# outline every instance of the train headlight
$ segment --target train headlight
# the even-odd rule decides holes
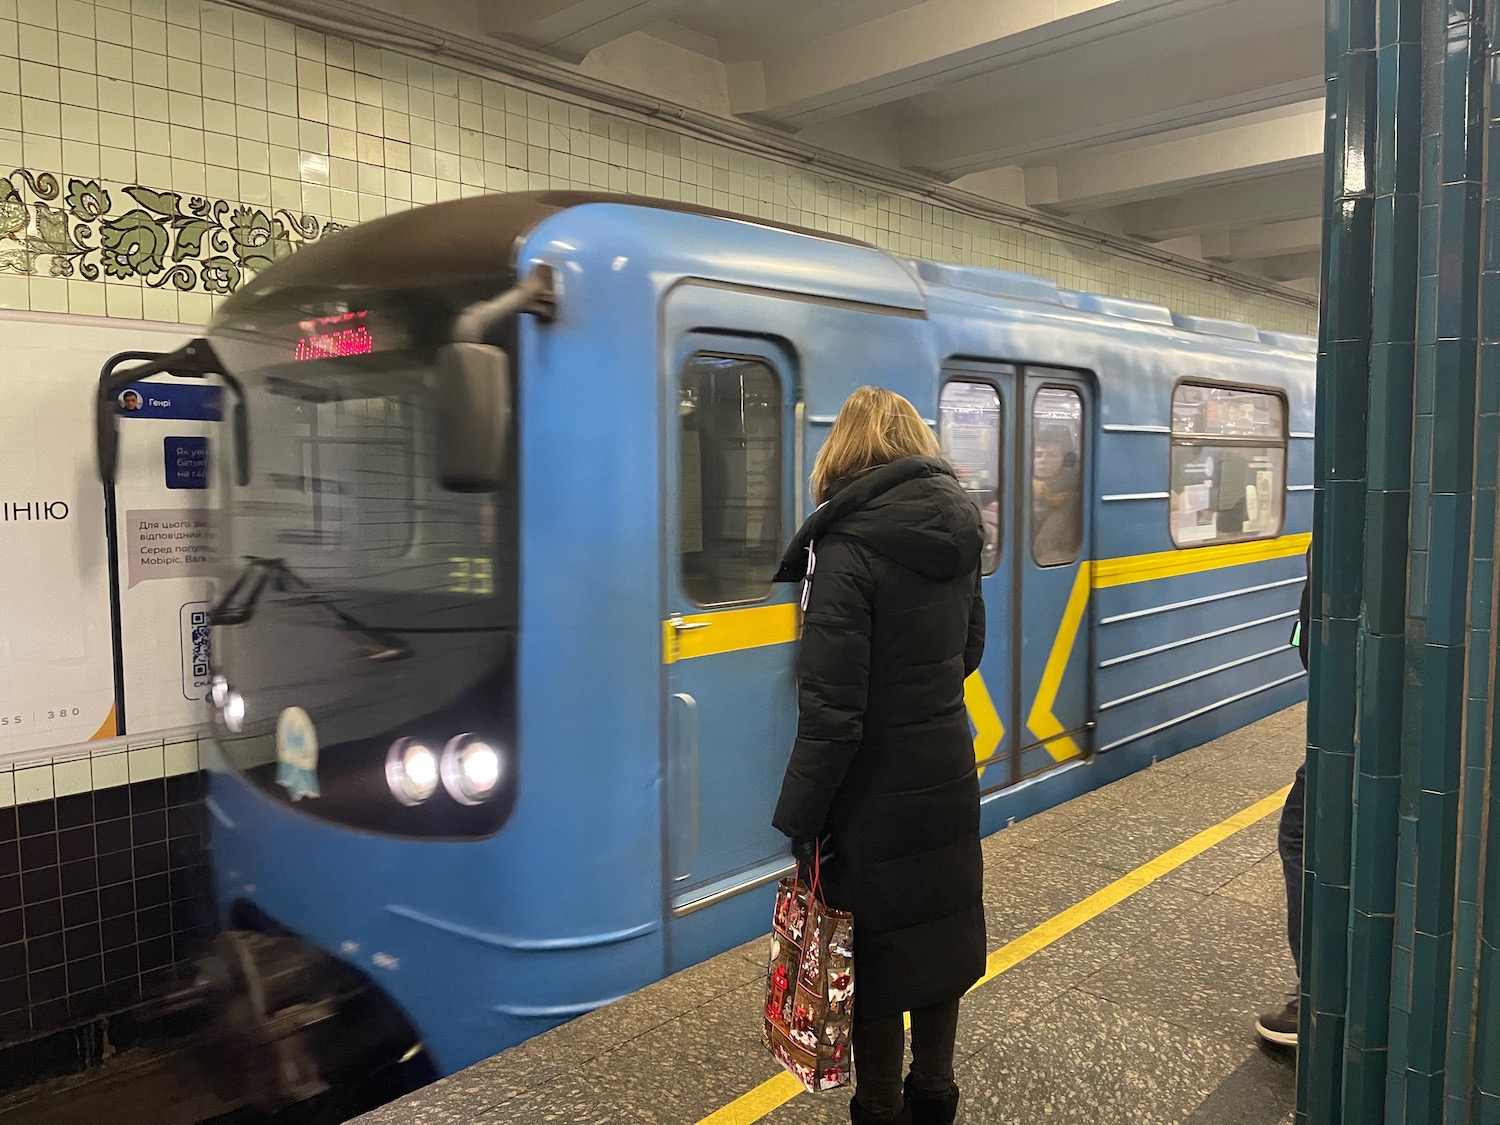
[[[244,697],[240,693],[226,686],[223,695],[224,701],[220,709],[222,718],[226,728],[232,733],[238,733],[243,732],[246,709]]]
[[[464,805],[477,805],[492,796],[498,787],[504,768],[504,761],[498,749],[488,741],[470,734],[465,734],[452,739],[444,749],[441,768],[443,783],[453,799]]]
[[[404,738],[393,743],[388,752],[386,762],[386,779],[393,796],[404,805],[413,806],[424,802],[436,792],[439,780],[439,759],[428,746],[414,739]]]

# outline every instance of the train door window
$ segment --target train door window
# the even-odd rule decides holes
[[[1078,392],[1070,387],[1044,386],[1037,390],[1032,403],[1032,498],[1031,544],[1034,561],[1044,567],[1069,565],[1078,558],[1083,532],[1083,404]]]
[[[939,405],[939,439],[944,455],[953,466],[963,487],[979,509],[983,520],[985,543],[981,557],[982,571],[986,576],[994,572],[1000,560],[1001,486],[1001,406],[998,392],[991,384],[979,382],[949,381],[941,390]]]
[[[1282,396],[1270,392],[1194,383],[1181,383],[1173,393],[1170,495],[1170,530],[1175,545],[1180,548],[1277,536],[1283,523],[1286,453],[1285,408]]]
[[[699,606],[758,601],[768,596],[783,542],[782,389],[776,373],[760,359],[700,353],[689,358],[681,374],[679,397],[679,545],[683,589]]]

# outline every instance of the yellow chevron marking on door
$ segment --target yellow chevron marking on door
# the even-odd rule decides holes
[[[1027,723],[1030,730],[1043,743],[1054,760],[1060,762],[1081,756],[1081,749],[1052,711],[1080,628],[1092,587],[1092,565],[1086,561],[1079,565],[1071,594],[1065,608]]]
[[[981,776],[1000,745],[1004,732],[1004,726],[980,672],[976,671],[966,679],[964,686],[965,705],[970,719],[975,729],[974,742],[976,763]]]

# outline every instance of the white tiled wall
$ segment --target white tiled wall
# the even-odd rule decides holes
[[[109,193],[111,209],[97,220],[73,216],[97,244],[101,226],[139,209],[123,189],[133,185],[226,205],[217,250],[235,257],[229,218],[240,209],[349,224],[419,204],[484,192],[560,187],[610,189],[691,201],[862,238],[901,254],[1016,269],[1052,277],[1067,286],[1157,301],[1184,312],[1246,320],[1267,328],[1311,332],[1316,313],[1304,304],[1236,290],[1162,267],[838,179],[479,76],[198,0],[0,0],[0,167],[56,176],[58,193],[51,203],[14,175],[10,178],[35,232],[35,202],[62,210],[71,180],[97,180]],[[100,254],[73,254],[71,275],[42,253],[25,272],[0,249],[0,306],[194,322],[210,316],[214,299],[198,268],[206,249],[141,276],[89,278],[81,270]],[[289,246],[317,235],[281,218]],[[0,228],[8,225],[0,184]]]
[[[133,783],[197,772],[200,767],[198,740],[191,733],[181,732],[168,736],[150,735],[107,741],[90,748],[71,750],[53,758],[0,763],[0,808]]]

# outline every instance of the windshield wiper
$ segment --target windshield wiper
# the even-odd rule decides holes
[[[248,556],[247,561],[229,587],[209,611],[209,624],[214,625],[236,625],[245,623],[252,617],[270,571],[268,567],[278,564],[283,565],[280,560]],[[236,596],[253,576],[255,580],[241,604],[232,605]]]
[[[328,595],[318,591],[299,575],[281,558],[249,556],[245,565],[229,588],[210,611],[208,620],[215,625],[238,625],[249,621],[254,615],[261,595],[269,585],[280,593],[297,595],[286,600],[293,605],[318,605],[335,617],[349,631],[361,635],[368,643],[363,654],[366,659],[381,662],[405,658],[411,655],[410,647],[391,633],[369,626],[336,605]],[[235,605],[236,596],[252,581],[248,593]]]

